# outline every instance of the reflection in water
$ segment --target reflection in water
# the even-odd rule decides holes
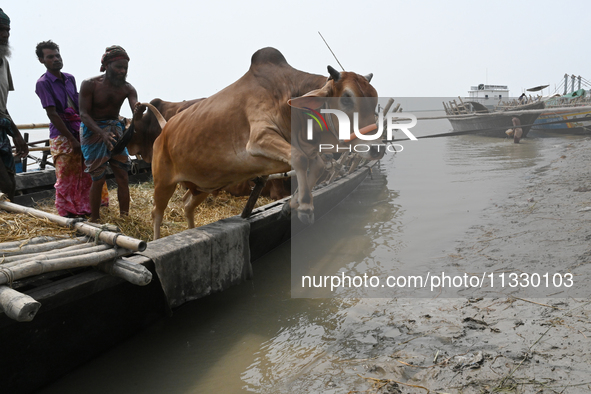
[[[401,223],[395,218],[400,207],[393,202],[397,194],[388,190],[385,174],[379,167],[374,167],[372,179],[368,179],[340,204],[312,226],[293,237],[291,259],[292,297],[328,297],[336,295],[325,284],[324,277],[338,275],[362,275],[375,269],[366,258],[379,245],[392,251],[391,246],[398,247],[386,237],[388,233],[396,232]],[[303,276],[310,277],[310,286],[302,287]],[[340,292],[338,296],[346,296]]]
[[[471,175],[481,176],[479,172],[494,172],[501,176],[508,175],[505,171],[517,168],[526,169],[534,165],[540,157],[542,142],[538,139],[524,138],[520,144],[514,144],[513,140],[471,135],[465,135],[447,139],[446,147],[448,151],[447,163],[467,175],[462,181],[471,181]]]
[[[325,298],[290,298],[290,244],[286,243],[265,256],[254,265],[255,279],[220,294],[190,303],[178,309],[175,314],[83,367],[46,389],[41,393],[235,393],[248,392],[271,393],[340,393],[358,389],[366,390],[367,386],[354,387],[342,384],[338,376],[364,374],[364,369],[356,370],[355,366],[380,354],[391,355],[396,349],[396,343],[411,340],[401,322],[404,318],[383,321],[404,302],[423,307],[433,301],[428,298],[404,301],[393,297],[413,297],[413,293],[401,290],[389,292],[384,299]],[[342,270],[353,275],[367,273],[374,275],[407,272],[414,273],[438,269],[439,258],[454,251],[454,242],[479,220],[480,212],[527,178],[528,167],[545,165],[553,156],[546,152],[565,141],[554,138],[527,139],[521,144],[506,143],[501,139],[462,136],[458,137],[404,142],[404,152],[383,159],[381,186],[371,185],[366,191],[361,188],[327,217],[320,220],[307,233],[293,240],[293,245],[302,255],[307,269],[332,275]],[[357,288],[340,292],[340,296],[355,296]],[[375,332],[377,322],[384,328],[379,336]],[[357,364],[345,360],[357,360]]]

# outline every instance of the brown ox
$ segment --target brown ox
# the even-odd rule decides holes
[[[144,161],[151,163],[153,154],[153,143],[162,132],[161,120],[159,121],[153,111],[147,111],[140,121],[134,121],[134,127],[135,131],[127,147],[129,154],[141,156]],[[169,121],[172,117],[204,99],[204,98],[178,102],[169,102],[156,98],[149,103],[161,114],[165,121]],[[290,195],[290,189],[283,180],[272,180],[267,183],[261,192],[261,196],[267,196],[275,200],[283,198]],[[248,196],[254,184],[250,181],[244,182],[224,187],[223,190],[235,196]]]
[[[147,111],[143,116],[141,120],[134,122],[134,126],[135,132],[127,146],[128,151],[130,155],[140,155],[145,162],[152,163],[153,144],[156,139],[161,133],[162,129],[160,124],[156,117],[152,111]],[[156,108],[166,121],[196,103],[204,100],[204,98],[178,102],[169,102],[156,98],[149,102]]]
[[[154,180],[154,208],[152,212],[154,224],[154,239],[159,238],[163,214],[178,182],[183,182],[193,194],[185,203],[185,215],[190,229],[194,227],[194,210],[211,192],[232,184],[275,173],[288,172],[293,167],[296,172],[299,193],[290,200],[291,209],[297,209],[299,219],[310,224],[314,221],[311,189],[325,166],[317,149],[319,140],[339,143],[333,133],[315,134],[312,142],[306,139],[306,117],[302,111],[294,109],[294,120],[288,101],[295,107],[319,108],[325,97],[340,97],[344,104],[340,109],[350,114],[354,111],[359,112],[359,126],[375,124],[374,110],[377,103],[377,92],[369,83],[371,76],[366,77],[350,72],[338,72],[329,66],[330,77],[305,73],[290,66],[280,52],[273,48],[263,48],[252,56],[250,69],[237,81],[223,90],[180,113],[169,121],[154,144],[153,172]],[[361,109],[350,97],[371,97],[371,105]],[[377,159],[380,154],[373,150],[364,156]]]

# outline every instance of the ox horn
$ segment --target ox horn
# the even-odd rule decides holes
[[[154,115],[156,118],[161,128],[162,129],[163,129],[167,122],[156,107],[149,103],[142,103],[140,104],[145,106],[150,110],[151,110]]]
[[[329,65],[327,67],[328,71],[332,78],[335,82],[339,80],[340,76],[340,72],[335,69]]]
[[[369,82],[371,82],[371,80],[373,77],[373,73],[370,73],[364,76],[364,78]]]

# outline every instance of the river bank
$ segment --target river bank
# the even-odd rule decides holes
[[[527,169],[520,186],[482,212],[481,219],[448,252],[438,263],[443,269],[451,267],[470,273],[482,273],[481,267],[498,277],[505,272],[505,286],[485,284],[484,289],[466,291],[463,298],[423,298],[419,299],[361,300],[348,311],[348,316],[358,316],[358,321],[347,323],[353,336],[342,335],[331,347],[335,351],[303,376],[290,383],[292,390],[299,385],[298,380],[309,386],[296,392],[373,393],[482,393],[503,392],[526,393],[588,393],[591,389],[591,303],[589,299],[591,265],[591,140],[587,138],[574,142],[560,142],[549,152],[550,163]],[[545,287],[544,280],[535,289],[531,281],[536,273],[543,277],[543,273],[560,274]],[[514,288],[507,280],[510,273],[527,274],[530,281],[527,287],[522,275]],[[570,273],[574,284],[570,287],[555,286]],[[354,311],[374,310],[371,315]]]

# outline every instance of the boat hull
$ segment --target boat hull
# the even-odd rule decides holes
[[[558,111],[549,111],[541,114],[537,119],[533,127],[534,130],[558,132],[566,132],[570,134],[582,134],[591,132],[591,110],[577,110],[576,107],[570,109]]]
[[[515,115],[511,112],[522,110],[544,109],[544,102],[536,103],[517,107],[513,110],[500,111],[491,113],[475,114],[472,116],[463,115],[459,116],[449,116],[448,118],[454,131],[468,133],[472,132],[475,134],[496,137],[507,138],[506,130],[514,128],[512,119]],[[522,125],[523,134],[522,138],[526,137],[535,121],[539,117],[540,113],[525,113],[517,116],[520,120]]]

